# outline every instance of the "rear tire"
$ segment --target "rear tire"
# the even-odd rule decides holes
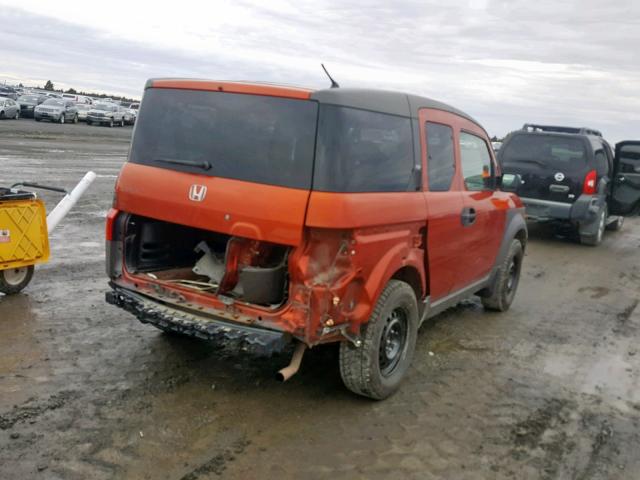
[[[492,295],[481,299],[484,309],[504,312],[509,309],[513,301],[518,286],[524,253],[522,244],[519,240],[515,239],[512,241],[507,255],[501,266],[494,284]]]
[[[399,387],[411,363],[414,354],[419,320],[416,296],[411,286],[398,280],[391,280],[386,286],[379,298],[368,322],[361,329],[361,346],[357,347],[347,341],[340,343],[339,361],[341,377],[346,387],[354,393],[377,400],[385,399],[394,393]]]
[[[111,119],[108,124],[108,125],[111,129],[114,125],[114,121],[115,120]]]
[[[9,295],[18,293],[28,285],[33,276],[34,271],[34,267],[33,265],[25,267],[5,270],[0,270],[0,292]]]
[[[34,117],[35,119],[35,121],[40,122],[41,120],[41,118]]]
[[[59,122],[60,124],[64,124],[65,122],[65,118],[64,113],[60,115]]]
[[[14,118],[16,120],[18,120],[20,116],[20,110],[17,110]]]
[[[78,117],[77,113],[74,117],[73,122],[75,124],[77,124],[79,120],[78,121]]]

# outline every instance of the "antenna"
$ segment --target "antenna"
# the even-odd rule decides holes
[[[321,65],[324,71],[330,80],[331,82],[331,87],[329,88],[338,88],[340,87],[338,83],[333,79],[324,65],[324,64],[321,63]]]

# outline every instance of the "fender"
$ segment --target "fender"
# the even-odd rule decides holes
[[[491,275],[489,286],[482,292],[482,296],[490,296],[493,292],[495,280],[500,270],[500,267],[504,261],[508,253],[512,240],[519,235],[523,235],[523,251],[525,250],[528,237],[528,232],[524,213],[525,211],[523,206],[518,208],[512,208],[506,211],[505,229],[501,243]]]

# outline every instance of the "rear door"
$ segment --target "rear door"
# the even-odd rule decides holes
[[[465,241],[466,227],[460,222],[464,207],[458,173],[459,167],[455,142],[460,119],[455,115],[441,110],[421,109],[419,115],[423,164],[425,165],[423,183],[428,213],[427,222],[427,267],[429,282],[429,294],[433,302],[442,298],[452,291],[457,278],[465,267],[459,257]]]
[[[616,145],[615,159],[614,164],[614,178],[609,207],[609,213],[616,215],[630,215],[637,214],[640,209],[640,141],[624,141]]]

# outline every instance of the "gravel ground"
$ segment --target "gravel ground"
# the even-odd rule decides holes
[[[99,174],[96,183],[51,238],[52,262],[37,269],[32,283],[21,295],[0,298],[0,478],[87,479],[325,478],[444,479],[639,479],[640,475],[640,239],[640,219],[628,219],[622,231],[607,233],[602,247],[586,248],[545,228],[532,226],[520,289],[509,313],[485,313],[477,300],[466,301],[421,327],[414,364],[401,391],[385,402],[372,402],[352,395],[341,386],[335,348],[318,348],[307,353],[300,373],[283,386],[274,380],[274,372],[288,362],[287,357],[257,358],[195,340],[169,337],[104,302],[103,217],[110,205],[115,178],[125,158],[132,129],[49,124],[23,119],[0,122],[0,185],[28,179],[71,188],[89,168]],[[55,195],[45,195],[49,208],[55,204]]]

